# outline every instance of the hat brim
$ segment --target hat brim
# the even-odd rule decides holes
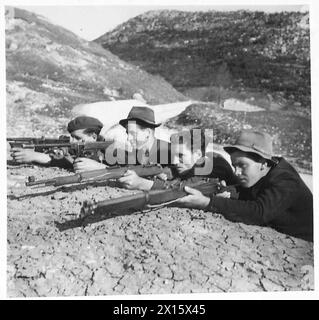
[[[231,153],[237,150],[245,152],[250,153],[256,154],[267,160],[274,162],[276,162],[271,158],[274,156],[260,152],[250,147],[239,145],[229,145],[231,146],[226,146],[223,148],[226,152],[230,154]]]
[[[126,119],[128,118],[124,119],[123,119],[119,121],[119,124],[124,127],[126,127],[126,126],[129,120],[130,121],[136,121],[147,124],[147,125],[155,128],[160,126],[161,124],[162,123],[158,123],[158,124],[137,118],[132,118]]]

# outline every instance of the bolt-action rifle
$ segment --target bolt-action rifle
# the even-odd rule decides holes
[[[145,208],[157,208],[174,203],[179,199],[189,194],[184,189],[185,185],[201,191],[205,196],[209,196],[227,191],[231,193],[231,197],[235,198],[237,193],[236,192],[235,186],[223,186],[219,181],[219,179],[209,179],[190,184],[186,183],[180,183],[168,189],[162,190],[153,190],[124,197],[97,202],[87,201],[84,202],[78,218],[83,219],[89,217],[96,217],[101,216],[106,217],[109,215],[121,215],[121,213],[126,212],[132,213]]]
[[[28,176],[28,182],[26,182],[26,186],[59,186],[71,184],[94,182],[106,181],[112,179],[117,179],[123,176],[127,170],[131,170],[135,171],[138,176],[145,177],[149,177],[158,175],[164,172],[170,179],[171,175],[171,172],[169,168],[164,168],[157,164],[150,165],[138,165],[132,166],[114,167],[103,169],[93,170],[75,174],[67,176],[56,177],[52,179],[42,180],[35,180],[34,176]]]

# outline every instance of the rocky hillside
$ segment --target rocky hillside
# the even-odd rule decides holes
[[[150,104],[164,103],[185,100],[184,96],[178,92],[169,84],[160,77],[155,77],[137,67],[123,61],[96,43],[83,40],[71,32],[48,21],[43,17],[17,8],[6,8],[6,65],[7,87],[7,120],[8,134],[22,135],[26,126],[30,127],[35,134],[53,134],[51,127],[65,127],[65,123],[71,108],[78,103],[92,102],[104,100],[132,98],[133,93],[141,93],[146,101]]]
[[[290,12],[272,13],[242,11],[224,12],[211,11],[207,12],[194,12],[172,11],[149,11],[130,20],[95,40],[120,58],[138,66],[153,74],[158,74],[162,76],[176,88],[213,87],[235,88],[243,90],[250,88],[277,96],[287,106],[295,105],[306,108],[310,107],[310,48],[309,13]]]

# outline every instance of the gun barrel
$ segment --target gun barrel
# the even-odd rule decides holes
[[[14,138],[8,137],[5,139],[8,141],[25,141],[23,142],[30,141],[31,141],[35,138],[27,137],[18,137]]]
[[[104,149],[108,148],[108,147],[114,143],[114,141],[113,140],[110,140],[106,141],[102,141],[90,142],[84,143],[84,149],[87,150]]]
[[[71,142],[67,140],[60,140],[50,141],[46,140],[40,141],[31,141],[28,143],[23,143],[28,141],[20,140],[16,140],[14,141],[10,141],[8,142],[12,145],[18,145],[22,148],[36,148],[40,149],[61,148],[67,148],[74,151],[78,152],[82,150],[84,151],[95,150],[100,150],[108,148],[113,142],[109,141],[93,142]]]
[[[13,137],[7,137],[6,140],[10,142],[18,142],[23,143],[23,142],[31,144],[40,144],[57,143],[62,142],[60,143],[66,142],[64,143],[70,142],[70,138],[71,137],[62,135],[58,138],[51,138],[39,137],[41,138],[33,137],[17,137],[11,138]]]
[[[27,187],[28,186],[32,186],[41,185],[45,186],[54,185],[56,181],[56,178],[54,179],[39,180],[37,181],[34,180],[34,176],[29,176],[28,178],[28,182],[25,183]]]
[[[129,169],[136,171],[137,174],[142,177],[149,176],[153,176],[159,174],[163,172],[163,168],[158,165],[152,165],[146,166],[138,165],[140,166],[122,167],[117,167],[102,169],[87,171],[73,175],[53,178],[54,179],[40,180],[36,181],[33,176],[28,177],[28,182],[26,182],[26,186],[31,186],[42,185],[46,186],[50,185],[57,186],[79,183],[94,181],[105,181],[111,179],[118,179]]]
[[[35,148],[39,147],[44,148],[52,148],[59,147],[57,148],[68,147],[72,147],[72,143],[68,142],[60,141],[62,142],[49,143],[45,143],[27,144],[22,144],[22,148]]]

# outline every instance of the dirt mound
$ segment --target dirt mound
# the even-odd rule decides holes
[[[22,168],[8,166],[8,267],[7,280],[9,297],[29,297],[131,294],[252,291],[313,290],[313,244],[277,232],[271,229],[229,222],[219,215],[197,210],[174,208],[167,208],[124,216],[116,216],[82,227],[69,221],[76,219],[84,200],[93,199],[97,201],[135,193],[129,191],[104,185],[75,187],[69,186],[62,188],[28,189],[23,185],[27,175],[34,175],[37,179],[65,175],[65,171],[59,169],[34,167]]]

